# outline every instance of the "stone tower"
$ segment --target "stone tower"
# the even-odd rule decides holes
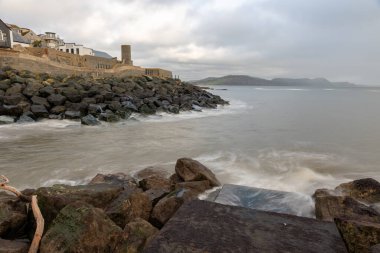
[[[121,54],[122,62],[125,64],[129,65],[133,65],[133,63],[131,59],[131,46],[129,45],[121,45]]]

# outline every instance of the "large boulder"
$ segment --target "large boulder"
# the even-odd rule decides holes
[[[29,244],[27,241],[15,240],[5,240],[0,238],[0,253],[27,253],[29,249]]]
[[[66,119],[79,119],[81,116],[81,112],[79,111],[65,111],[65,115],[64,113]]]
[[[39,91],[39,95],[43,97],[47,97],[53,94],[55,94],[55,90],[52,86],[48,85],[50,86],[46,86],[40,89]]]
[[[169,179],[161,176],[152,176],[144,178],[140,181],[139,182],[140,187],[145,191],[152,189],[160,189],[170,192],[171,188],[171,184]]]
[[[116,122],[120,120],[120,117],[112,112],[107,110],[106,112],[102,113],[99,115],[99,119],[102,121],[111,122]]]
[[[118,197],[108,205],[105,209],[106,214],[118,225],[122,228],[129,222],[136,218],[140,218],[148,220],[152,206],[149,197],[145,194],[142,193],[141,189],[132,187],[125,189]]]
[[[364,178],[366,179],[362,179],[351,181],[353,182],[344,183],[336,187],[335,191],[340,192],[345,196],[350,196],[358,200],[368,203],[375,203],[380,202],[380,183],[377,181],[371,178]]]
[[[116,198],[117,198],[122,191],[123,191],[123,187],[115,185],[107,184],[95,184],[91,185],[81,185],[75,186],[59,185],[55,185],[51,187],[43,187],[36,190],[35,194],[38,196],[40,208],[44,218],[46,226],[48,226],[56,216],[62,208],[63,208],[67,205],[76,201],[80,201],[85,202],[99,208],[104,208]]]
[[[212,171],[210,170],[205,166],[199,162],[195,160],[188,158],[182,158],[177,160],[175,167],[176,174],[185,181],[198,181],[207,180],[211,183],[210,184],[212,187],[221,185],[220,184],[220,183]]]
[[[46,232],[42,239],[40,249],[40,253],[61,252],[113,252],[113,244],[119,237],[122,232],[122,230],[108,218],[102,210],[82,202],[76,202],[68,205],[62,209],[52,224]]]
[[[54,94],[50,95],[47,99],[50,104],[54,106],[64,105],[63,104],[65,103],[66,99],[66,97],[65,97],[60,94]]]
[[[47,108],[50,108],[50,104],[49,104],[47,99],[43,97],[35,96],[34,95],[31,99],[32,103],[35,105],[42,105]]]
[[[152,224],[159,228],[163,227],[166,222],[172,217],[181,206],[184,202],[184,200],[181,195],[181,193],[176,192],[174,193],[169,195],[161,199],[154,207],[151,215],[150,220]]]
[[[27,211],[26,204],[22,202],[16,197],[0,191],[0,237],[2,238],[13,239],[23,233],[24,225],[27,219]]]
[[[380,223],[375,223],[353,220],[336,218],[335,222],[340,233],[345,242],[347,248],[350,253],[361,252],[370,252],[370,248],[375,245],[380,243]]]
[[[32,105],[30,109],[33,114],[37,117],[40,118],[47,118],[49,116],[49,112],[47,110],[44,105]]]
[[[22,84],[16,83],[17,84],[13,84],[6,90],[5,95],[8,96],[19,94],[21,94],[24,87]]]
[[[91,126],[99,125],[102,123],[99,120],[92,115],[90,114],[87,115],[81,118],[81,124]]]
[[[4,104],[9,105],[16,105],[20,103],[21,101],[25,101],[27,99],[21,94],[14,94],[16,95],[4,96],[3,98]]]
[[[39,90],[44,87],[42,84],[36,82],[32,82],[27,85],[23,91],[23,93],[25,96],[32,97],[36,95],[39,95]]]
[[[327,221],[333,221],[334,218],[341,217],[353,219],[371,221],[376,222],[380,222],[380,214],[374,209],[368,206],[361,203],[350,197],[344,196],[336,196],[327,195],[323,196],[315,196],[315,210],[316,218]]]
[[[127,224],[124,229],[122,240],[121,239],[114,249],[114,253],[124,253],[126,252],[131,253],[135,253],[142,252],[146,244],[150,242],[155,235],[159,230],[143,219],[138,218],[133,221]]]

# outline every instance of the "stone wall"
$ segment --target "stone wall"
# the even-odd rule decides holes
[[[100,57],[89,56],[83,57],[76,55],[72,55],[50,49],[34,48],[28,48],[22,52],[6,49],[0,49],[0,68],[7,66],[17,69],[23,70],[27,70],[38,73],[46,72],[51,74],[84,75],[89,75],[98,77],[111,76],[115,76],[119,77],[126,76],[140,76],[145,74],[145,69],[140,67],[121,65],[123,64],[114,63],[113,68],[108,69],[104,68],[97,68],[92,66],[99,63],[106,64],[111,64],[110,60],[104,58],[104,61],[95,61]],[[45,54],[46,50],[48,50],[48,54]],[[82,67],[79,67],[80,63]]]
[[[145,74],[150,76],[154,76],[162,78],[172,78],[172,72],[164,69],[156,68],[145,68]]]
[[[43,57],[47,58],[52,61],[62,64],[79,67],[83,67],[99,69],[111,69],[120,62],[116,58],[110,59],[99,57],[87,55],[83,56],[80,55],[63,52],[57,50],[46,48],[28,48],[25,53],[38,57]]]

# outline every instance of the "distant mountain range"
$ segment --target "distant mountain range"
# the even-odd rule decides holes
[[[299,79],[287,78],[277,78],[270,80],[244,75],[229,75],[222,77],[211,77],[196,81],[192,81],[190,82],[202,86],[222,85],[253,86],[297,86],[320,87],[356,87],[357,85],[347,82],[331,82],[324,78],[316,78],[312,79],[304,78]]]

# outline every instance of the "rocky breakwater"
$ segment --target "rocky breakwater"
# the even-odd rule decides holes
[[[317,189],[314,195],[315,201],[315,208],[316,218],[327,221],[334,221],[344,241],[349,252],[380,252],[380,183],[374,179],[368,178],[341,184],[334,189]]]
[[[41,211],[45,221],[45,229],[40,248],[40,253],[62,252],[141,252],[145,246],[174,214],[181,205],[197,198],[200,193],[220,184],[213,173],[201,163],[188,158],[182,158],[177,161],[174,174],[169,177],[162,169],[155,167],[150,167],[136,173],[133,177],[124,173],[108,174],[98,174],[86,185],[71,186],[61,185],[24,190],[25,195],[37,194]],[[0,252],[27,252],[29,244],[28,239],[32,238],[35,225],[29,208],[17,198],[0,192]]]
[[[81,120],[82,124],[89,125],[95,125],[100,123],[99,121],[115,122],[129,117],[133,113],[138,113],[146,115],[153,114],[157,112],[179,113],[183,111],[195,110],[200,111],[204,108],[215,108],[219,105],[229,104],[228,102],[196,86],[173,79],[163,79],[149,76],[117,78],[112,77],[99,79],[80,76],[52,76],[45,73],[39,74],[7,68],[3,68],[0,72],[0,124],[17,122],[21,123],[30,122],[45,118],[52,119],[68,119]]]

